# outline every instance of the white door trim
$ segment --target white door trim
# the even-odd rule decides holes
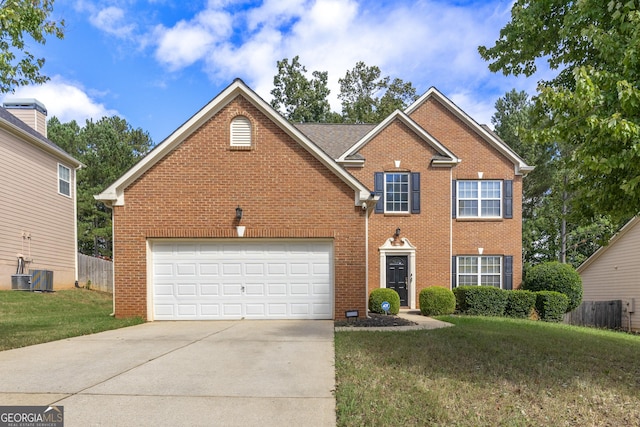
[[[416,277],[415,267],[416,253],[416,247],[411,244],[407,238],[400,238],[400,244],[393,245],[394,239],[389,237],[382,246],[379,247],[380,259],[380,288],[386,288],[387,279],[386,276],[386,259],[387,255],[396,256],[408,256],[408,267],[409,277],[407,285],[408,285],[408,304],[411,309],[415,309],[416,307],[415,285]]]

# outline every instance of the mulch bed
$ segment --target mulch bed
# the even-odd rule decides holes
[[[373,313],[369,313],[369,317],[360,317],[351,319],[337,320],[334,322],[336,327],[382,327],[405,326],[417,325],[417,323],[394,315],[386,315]]]

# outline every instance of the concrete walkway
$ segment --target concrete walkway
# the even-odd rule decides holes
[[[155,322],[112,331],[0,352],[0,405],[60,405],[64,407],[65,427],[88,426],[283,426],[295,425],[316,426],[335,426],[333,321],[245,321],[186,322]]]

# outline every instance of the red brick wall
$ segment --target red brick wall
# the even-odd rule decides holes
[[[411,117],[440,142],[463,161],[453,168],[442,167],[434,168],[429,164],[436,151],[399,121],[394,122],[359,151],[366,158],[364,168],[349,168],[350,172],[369,188],[374,189],[374,172],[404,171],[421,173],[421,213],[408,215],[372,214],[369,224],[369,292],[380,286],[380,267],[379,248],[392,236],[397,227],[401,228],[401,237],[407,238],[416,248],[415,302],[421,289],[431,286],[451,287],[451,255],[478,255],[478,247],[484,248],[484,255],[512,255],[514,264],[513,285],[518,288],[522,279],[522,240],[521,220],[522,176],[515,176],[513,163],[452,114],[438,102],[431,99],[414,111]],[[451,219],[452,200],[451,189],[453,179],[478,179],[478,172],[483,172],[483,179],[513,180],[513,218],[491,221]],[[400,168],[395,169],[394,160],[401,160]]]
[[[366,158],[365,167],[361,169],[352,168],[349,171],[368,187],[374,189],[374,172],[421,172],[421,214],[372,214],[369,221],[369,291],[380,287],[380,260],[379,249],[394,233],[397,228],[401,228],[401,237],[407,238],[412,245],[416,246],[415,287],[417,296],[420,290],[429,286],[440,286],[449,287],[450,279],[449,220],[451,168],[434,168],[429,163],[436,151],[400,121],[395,121],[359,151]],[[400,168],[395,168],[394,160],[401,160]]]
[[[514,164],[463,123],[435,99],[429,99],[410,116],[463,161],[453,169],[453,180],[478,179],[478,172],[483,172],[483,179],[513,180],[513,219],[505,219],[496,221],[488,220],[473,220],[457,219],[453,221],[453,255],[478,255],[478,248],[482,246],[484,255],[513,255],[513,288],[520,286],[522,278],[522,175],[515,175]]]
[[[354,191],[245,99],[237,97],[125,190],[125,205],[114,207],[114,240],[116,317],[139,316],[147,317],[147,238],[159,237],[192,238],[196,237],[235,238],[235,209],[239,204],[243,210],[242,225],[246,226],[245,238],[332,238],[334,246],[335,315],[343,318],[345,310],[356,309],[365,314],[365,224],[363,211],[354,205]],[[246,116],[252,123],[254,147],[250,150],[232,150],[229,143],[229,124],[236,115]]]

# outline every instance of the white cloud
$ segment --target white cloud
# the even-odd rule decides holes
[[[74,120],[82,127],[87,119],[98,120],[105,116],[119,115],[116,110],[106,108],[103,104],[89,96],[83,87],[75,83],[66,81],[59,76],[55,76],[48,82],[39,86],[26,86],[17,88],[14,94],[6,95],[3,100],[14,98],[34,98],[43,103],[47,109],[48,113],[48,118],[55,116],[63,123],[69,122]]]
[[[101,30],[109,34],[122,38],[126,38],[132,35],[136,25],[126,23],[125,16],[125,12],[123,9],[113,6],[109,7],[105,8],[91,14],[89,19],[92,25]]]
[[[497,99],[487,99],[485,98],[479,99],[469,92],[457,92],[446,96],[479,124],[484,124],[489,125],[492,129],[491,118],[495,111],[494,105]]]
[[[162,25],[157,26],[154,32],[154,37],[157,41],[157,49],[154,55],[158,61],[175,71],[188,66],[207,57],[215,43],[223,40],[231,33],[231,19],[228,14],[211,10],[206,10],[198,14],[192,21],[181,21],[171,28],[167,28]]]

